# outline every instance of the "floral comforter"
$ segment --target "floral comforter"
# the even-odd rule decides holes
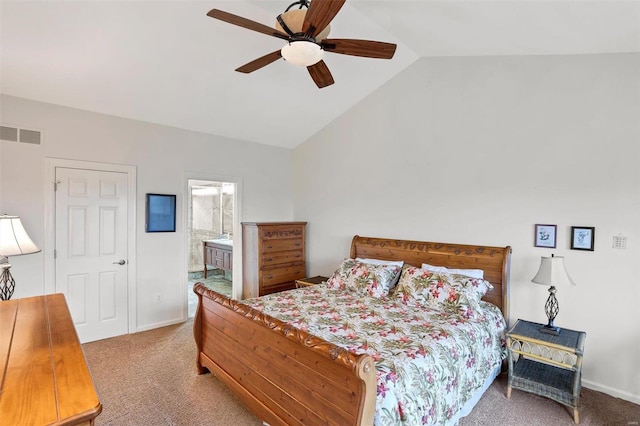
[[[377,373],[377,395],[375,425],[439,425],[452,423],[461,408],[483,384],[492,371],[500,364],[505,355],[505,322],[498,308],[486,302],[481,302],[482,309],[471,319],[437,310],[428,311],[387,298],[376,298],[328,288],[324,284],[275,294],[241,302],[357,354],[366,353],[374,357]]]

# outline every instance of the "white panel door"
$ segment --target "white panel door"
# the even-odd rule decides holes
[[[128,231],[127,226],[127,184],[128,178],[126,173],[66,168],[58,167],[56,171],[55,223],[56,255],[55,265],[56,273],[56,292],[64,293],[81,342],[87,342],[128,333],[127,244]]]

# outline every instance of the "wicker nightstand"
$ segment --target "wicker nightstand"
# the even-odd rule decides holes
[[[307,287],[319,284],[328,280],[328,277],[320,276],[313,276],[315,277],[310,277],[296,280],[295,282],[296,288],[300,288]]]
[[[522,320],[518,320],[514,326],[507,334],[508,364],[509,376],[508,380],[507,399],[511,396],[512,387],[546,397],[573,408],[574,423],[579,424],[578,403],[581,385],[581,374],[584,345],[586,333],[562,328],[558,336],[543,333],[538,330],[544,325]]]

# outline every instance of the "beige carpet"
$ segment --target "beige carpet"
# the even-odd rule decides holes
[[[198,376],[195,368],[196,350],[192,332],[192,319],[184,324],[93,342],[83,345],[87,360],[104,409],[96,420],[96,425],[158,426],[163,425],[262,425],[223,384],[210,374]]]
[[[195,346],[192,335],[192,321],[183,324],[104,340],[83,345],[104,410],[96,420],[96,425],[221,425],[258,426],[262,425],[225,386],[210,374],[197,376],[195,366]],[[460,426],[485,425],[519,426],[524,425],[549,426],[573,424],[570,411],[563,406],[545,398],[514,390],[510,400],[505,399],[506,385],[506,376],[502,374],[487,391],[471,414],[460,422]],[[605,425],[640,426],[640,406],[583,387],[580,411],[581,425]]]

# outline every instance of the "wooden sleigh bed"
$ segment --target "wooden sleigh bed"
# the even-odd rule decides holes
[[[193,287],[199,301],[194,324],[194,335],[197,347],[197,366],[199,375],[210,371],[235,392],[254,414],[270,425],[310,425],[323,424],[346,425],[373,425],[376,401],[376,371],[372,357],[366,354],[358,355],[269,316],[244,304],[230,299],[198,283]],[[354,236],[349,257],[402,260],[407,264],[419,267],[424,263],[452,268],[479,269],[484,270],[484,279],[492,283],[493,289],[482,298],[498,306],[508,320],[509,267],[511,251],[510,247],[494,247],[388,239]]]

